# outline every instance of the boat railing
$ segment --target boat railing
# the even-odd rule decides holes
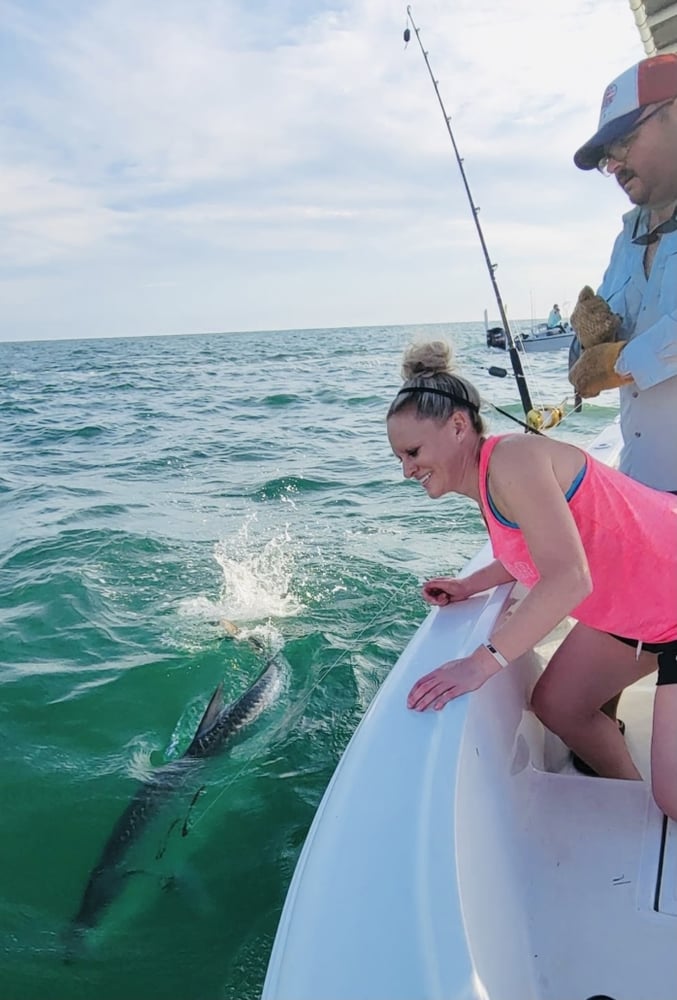
[[[406,707],[406,695],[417,678],[450,658],[462,656],[486,639],[507,602],[513,585],[505,585],[446,608],[433,609],[413,637],[361,721],[339,763],[311,826],[286,900],[266,978],[263,1000],[352,1000],[381,996],[393,1000],[409,1000],[413,997],[476,996],[467,985],[473,981],[474,966],[463,931],[463,915],[458,894],[454,841],[458,827],[456,790],[469,698],[459,698],[440,712],[415,713]],[[492,559],[488,543],[467,567],[469,572]],[[360,962],[346,961],[346,955],[360,955]]]

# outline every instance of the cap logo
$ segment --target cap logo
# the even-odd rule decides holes
[[[614,82],[607,87],[603,97],[601,108],[602,112],[608,108],[612,104],[617,92],[617,87]]]

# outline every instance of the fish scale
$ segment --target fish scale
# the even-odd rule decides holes
[[[183,784],[198,762],[223,750],[237,732],[256,718],[265,707],[277,681],[279,672],[279,659],[273,656],[246,691],[227,707],[223,703],[223,685],[219,684],[211,698],[192,741],[182,757],[157,769],[149,781],[143,783],[115,824],[88,879],[79,909],[70,926],[66,943],[66,962],[74,961],[84,933],[97,924],[104,911],[121,892],[127,876],[134,873],[124,869],[123,862],[131,846],[141,835],[151,819],[159,809]],[[260,649],[260,643],[249,641]],[[237,634],[229,628],[230,635]]]

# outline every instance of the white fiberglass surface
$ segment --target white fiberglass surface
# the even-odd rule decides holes
[[[651,798],[647,782],[616,781],[582,776],[572,768],[567,749],[541,726],[529,708],[530,689],[567,625],[532,652],[516,661],[472,695],[449,704],[442,712],[412,713],[406,707],[406,695],[414,679],[441,662],[464,654],[488,636],[506,604],[520,595],[508,585],[458,605],[431,612],[388,677],[351,740],[320,805],[297,866],[282,915],[264,987],[263,1000],[580,1000],[603,994],[615,1000],[674,1000],[677,995],[677,902],[677,837],[674,824],[666,825]],[[627,725],[627,741],[643,776],[648,777],[653,678],[625,691],[619,709]],[[620,436],[614,425],[589,450],[614,465]],[[487,545],[467,569],[471,570],[492,557]]]

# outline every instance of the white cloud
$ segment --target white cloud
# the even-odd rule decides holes
[[[29,7],[6,2],[2,29],[11,58],[0,67],[0,83],[8,99],[0,128],[4,164],[0,176],[5,311],[0,337],[104,335],[479,319],[490,298],[489,280],[441,112],[415,37],[404,50],[405,9],[385,0],[251,4],[214,0],[77,0],[67,5],[37,0]],[[505,297],[515,315],[543,314],[554,300],[574,299],[580,285],[600,279],[625,201],[612,182],[578,172],[570,162],[574,149],[594,130],[602,89],[613,76],[643,55],[631,12],[622,0],[551,0],[539,6],[519,0],[423,0],[412,9],[445,101]]]

